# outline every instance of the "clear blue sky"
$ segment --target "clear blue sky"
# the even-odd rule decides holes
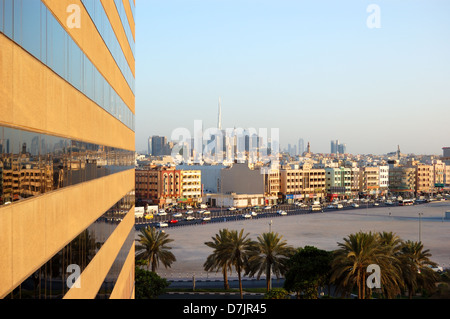
[[[137,0],[136,41],[136,150],[146,150],[148,137],[152,135],[165,135],[169,137],[175,128],[184,127],[193,132],[194,120],[203,120],[205,128],[216,126],[218,98],[222,97],[223,127],[280,128],[281,144],[294,143],[301,137],[311,142],[313,152],[329,152],[332,138],[347,143],[348,151],[357,154],[381,154],[396,150],[399,143],[404,153],[442,154],[441,148],[450,144],[450,1],[442,0],[341,0],[312,0],[308,1],[266,0]],[[370,14],[366,10],[371,3],[379,5],[381,29],[369,29],[366,22]]]

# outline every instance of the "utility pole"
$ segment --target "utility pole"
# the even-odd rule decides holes
[[[421,242],[421,217],[423,214],[424,213],[419,213],[419,242]]]

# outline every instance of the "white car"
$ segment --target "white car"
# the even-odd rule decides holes
[[[263,209],[268,210],[272,209],[272,207],[270,206],[268,206]]]
[[[254,217],[258,216],[257,215],[257,213],[255,212],[251,212],[251,216]]]
[[[192,216],[188,216],[184,219],[187,221],[195,220],[194,219],[194,217]]]
[[[355,203],[353,203],[352,206],[354,208],[359,208],[360,207],[359,204]]]
[[[228,208],[228,211],[234,211],[237,209],[235,207],[232,207]]]
[[[203,214],[204,215],[209,215],[212,213],[208,211],[204,211]]]
[[[243,217],[247,219],[249,219],[253,216],[250,214],[244,214]]]
[[[166,216],[167,214],[168,213],[164,211],[160,211],[158,214],[158,216]]]
[[[211,217],[205,217],[204,216],[203,221],[210,221],[211,219]]]
[[[286,216],[287,214],[287,212],[282,210],[281,210],[276,213],[282,216]]]
[[[181,218],[182,217],[182,213],[177,213],[172,216],[176,218]]]
[[[168,223],[161,222],[156,225],[161,228],[170,226],[168,224]]]
[[[189,215],[195,213],[191,210],[190,210],[185,213]]]

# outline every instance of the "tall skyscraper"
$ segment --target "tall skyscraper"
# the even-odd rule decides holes
[[[151,136],[152,144],[152,151],[151,155],[154,156],[159,156],[168,155],[167,152],[167,146],[166,148],[167,142],[167,137],[163,136],[153,136],[152,138]]]
[[[298,154],[301,155],[305,152],[305,150],[304,139],[302,138],[300,138],[298,142]]]
[[[221,99],[219,96],[218,112],[218,124],[217,126],[218,130],[222,130],[222,110]]]
[[[337,152],[337,148],[336,143],[333,139],[331,142],[331,149],[330,153],[333,154],[335,154]]]
[[[152,154],[152,150],[153,150],[152,146],[153,140],[152,142],[152,137],[149,137],[148,142],[148,147],[147,154],[151,156]]]
[[[134,297],[135,248],[134,243],[134,208],[135,98],[134,19],[135,1],[125,0],[0,0],[0,145],[0,233],[0,298],[71,299],[117,298],[126,299]]]
[[[330,154],[346,154],[347,150],[347,145],[345,144],[341,144],[339,140],[332,140],[331,143],[331,147]]]

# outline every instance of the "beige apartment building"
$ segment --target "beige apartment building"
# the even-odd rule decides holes
[[[280,170],[280,190],[283,197],[289,201],[301,200],[304,201],[323,200],[326,194],[326,186],[325,169],[320,169],[312,168],[312,164],[304,164],[300,169],[284,169]]]
[[[265,204],[269,205],[273,205],[277,204],[281,190],[280,179],[280,170],[276,169],[270,169],[269,171],[265,172],[264,173],[264,185],[265,189],[264,193],[265,199]]]
[[[416,160],[409,160],[408,165],[414,168],[416,172],[415,171],[416,179],[416,186],[415,191],[417,196],[421,196],[431,194],[434,190],[434,169],[433,165],[424,164]]]
[[[375,196],[379,194],[380,188],[379,178],[380,174],[379,171],[379,167],[373,167],[367,166],[369,167],[365,167],[361,168],[360,181],[360,191],[368,195]]]
[[[188,204],[197,204],[202,203],[202,193],[201,170],[181,170],[181,202]]]

